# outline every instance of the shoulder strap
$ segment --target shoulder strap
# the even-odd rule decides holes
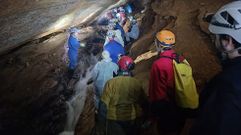
[[[182,62],[180,60],[180,56],[183,56],[176,53],[174,53],[171,55],[175,57],[165,56],[161,56],[158,58],[166,58],[174,60],[178,63]]]

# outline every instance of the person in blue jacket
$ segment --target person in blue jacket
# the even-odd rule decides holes
[[[209,30],[216,35],[216,47],[223,53],[226,58],[225,62],[223,62],[223,70],[210,81],[204,90],[203,89],[200,95],[200,109],[199,116],[191,128],[190,135],[241,135],[241,1],[236,1],[228,4],[219,9],[213,17],[209,26]]]
[[[70,73],[71,72],[72,75],[78,63],[78,50],[80,47],[80,42],[78,38],[77,37],[77,36],[80,31],[76,28],[71,28],[69,31],[70,35],[68,39],[68,49],[69,47],[68,54],[69,60],[69,64],[68,68]]]
[[[107,50],[110,54],[110,58],[111,56],[112,62],[113,62],[117,64],[120,56],[123,55],[125,55],[125,50],[123,46],[121,44],[114,40],[115,38],[115,33],[111,32],[113,31],[108,31],[107,34],[108,39],[109,37],[109,42],[104,46],[104,50]]]

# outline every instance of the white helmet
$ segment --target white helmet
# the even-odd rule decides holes
[[[116,8],[112,9],[112,11],[113,13],[117,13],[118,12],[118,8]]]
[[[241,43],[241,1],[235,1],[225,5],[217,11],[217,12],[212,18],[211,22],[209,26],[209,29],[212,33],[217,34],[225,34],[230,36],[236,40],[237,42]]]
[[[119,12],[125,13],[125,9],[122,7],[120,7],[118,8]]]
[[[102,53],[102,58],[105,59],[110,59],[110,53],[106,50],[105,49]]]

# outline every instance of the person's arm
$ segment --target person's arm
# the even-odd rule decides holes
[[[97,62],[94,68],[92,73],[92,77],[93,81],[97,81],[96,80],[98,76],[98,72],[99,68],[98,64],[99,65]]]
[[[108,37],[106,37],[105,41],[104,46],[110,42],[108,41],[110,41]]]
[[[101,97],[100,106],[100,115],[105,118],[107,117],[107,113],[109,104],[111,97],[111,93],[110,95],[111,89],[111,87],[109,81],[107,81],[104,87],[103,92]]]
[[[128,32],[128,36],[136,40],[139,36],[139,28],[137,24],[136,24],[133,26],[132,27],[130,32]]]
[[[167,79],[166,74],[162,69],[159,69],[156,63],[154,63],[151,70],[149,86],[149,98],[151,102],[150,103],[150,111],[155,115],[160,115],[160,112],[162,112],[168,109],[170,105],[170,104],[167,99],[167,88],[166,83]]]
[[[138,100],[141,107],[143,111],[143,116],[145,119],[148,115],[149,107],[147,96],[141,84],[143,83],[139,83],[139,91],[140,95],[139,93],[139,99]]]
[[[113,72],[113,77],[116,77],[118,75],[118,71],[119,69],[118,65],[114,63],[114,67],[115,65]]]
[[[149,51],[147,52],[142,54],[137,57],[134,61],[134,63],[138,63],[144,60],[147,60],[153,57],[154,56],[158,55],[158,52],[157,51],[153,52],[154,51]]]
[[[124,48],[124,41],[121,35],[121,31],[119,30],[115,30],[116,32],[116,40],[119,40],[116,42],[120,43]]]

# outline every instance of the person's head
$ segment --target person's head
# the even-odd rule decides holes
[[[112,11],[114,13],[118,13],[118,8],[113,8]]]
[[[76,28],[70,28],[69,31],[70,34],[76,36],[80,33],[80,30]]]
[[[107,32],[107,38],[110,40],[115,40],[113,39],[117,36],[116,35],[114,30],[110,30],[108,31]]]
[[[128,18],[133,26],[135,23],[136,25],[137,21],[133,16],[128,16]]]
[[[106,17],[109,21],[110,20],[113,19],[113,15],[111,11],[109,12],[107,12]]]
[[[107,50],[104,50],[102,53],[102,59],[109,61],[111,61],[110,54]]]
[[[125,13],[125,10],[122,6],[118,8],[118,12],[121,13]]]
[[[215,39],[216,46],[221,52],[227,54],[228,58],[230,58],[231,59],[241,55],[241,1],[236,1],[225,5],[218,10],[214,16],[213,16],[209,26],[209,30],[216,35],[216,41]]]
[[[174,33],[168,30],[162,30],[156,34],[155,41],[155,45],[157,49],[158,52],[161,52],[172,49],[173,45],[174,47],[175,41],[175,37]]]
[[[133,11],[132,6],[129,4],[128,3],[125,7],[125,11],[129,14],[131,14]]]
[[[129,75],[127,76],[131,75],[131,70],[135,69],[134,68],[134,62],[132,58],[128,56],[122,56],[118,62],[119,70],[118,74],[121,75]]]

